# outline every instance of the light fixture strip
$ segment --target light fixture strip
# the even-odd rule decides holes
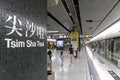
[[[116,37],[120,35],[118,34],[120,30],[120,20],[119,20],[116,22],[104,31],[99,34],[90,40],[90,42],[94,41],[101,40],[108,38]]]
[[[47,33],[56,33],[60,31],[58,31],[47,31]]]

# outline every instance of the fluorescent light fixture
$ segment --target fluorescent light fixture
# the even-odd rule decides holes
[[[47,39],[47,41],[56,42],[56,39]]]
[[[51,36],[47,36],[47,38],[51,38]]]
[[[58,31],[47,31],[47,33],[56,33],[60,31]]]
[[[68,37],[70,36],[65,36]]]
[[[64,35],[64,39],[65,38],[68,36]]]
[[[66,35],[64,34],[52,34],[55,35]]]
[[[107,29],[96,36],[90,40],[90,42],[94,41],[101,40],[108,38],[112,38],[115,37],[120,36],[120,20],[116,20],[118,21],[116,22]]]

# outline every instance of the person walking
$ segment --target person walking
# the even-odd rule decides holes
[[[74,61],[73,50],[72,46],[71,44],[69,49],[70,59],[70,67],[73,66],[73,59]]]
[[[92,50],[93,55],[94,55],[95,49],[94,45],[92,44],[91,48]]]
[[[63,53],[63,51],[61,51],[60,55],[61,63],[61,67],[63,67],[64,58]]]

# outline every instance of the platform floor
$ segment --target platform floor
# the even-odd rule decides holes
[[[93,66],[94,66],[101,80],[120,80],[120,69],[116,66],[96,53],[93,55],[90,49],[88,48],[90,47],[85,47],[78,53],[78,57],[74,59],[74,63],[73,66],[70,66],[70,62],[69,51],[63,51],[64,53],[64,61],[63,66],[61,66],[60,51],[52,50],[53,55],[52,60],[52,70],[55,74],[54,76],[56,77],[53,79],[58,80],[96,80],[92,78],[91,77],[91,76],[89,68],[90,68],[88,64],[88,58],[89,56],[92,62],[93,62]],[[96,75],[91,75],[94,76]]]
[[[93,65],[94,65],[97,72],[101,80],[120,80],[120,68],[116,65],[108,60],[104,58],[97,53],[95,52],[93,56],[92,53],[92,52],[89,47],[86,47],[86,52],[87,50],[88,55],[91,59],[93,63]]]

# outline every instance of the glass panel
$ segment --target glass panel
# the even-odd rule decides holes
[[[114,38],[114,46],[113,55],[113,59],[117,61],[118,61],[119,58],[120,60],[120,38],[116,38],[115,40]]]

